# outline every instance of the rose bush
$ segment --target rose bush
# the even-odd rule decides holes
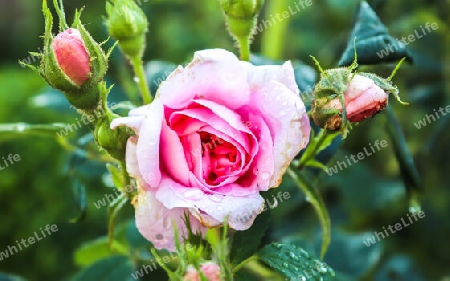
[[[280,66],[257,66],[241,61],[232,53],[218,48],[196,52],[192,62],[185,68],[179,66],[161,85],[152,103],[130,111],[129,116],[115,119],[111,124],[112,128],[125,125],[133,129],[136,134],[128,139],[126,151],[126,163],[129,174],[138,180],[139,194],[135,203],[137,228],[157,248],[174,249],[174,235],[172,221],[177,225],[181,236],[186,230],[182,219],[185,212],[190,212],[192,229],[202,231],[207,227],[220,226],[228,215],[229,227],[238,230],[248,229],[262,209],[264,201],[259,192],[280,185],[283,174],[292,160],[308,142],[310,131],[309,120],[296,83],[291,63],[287,62]]]

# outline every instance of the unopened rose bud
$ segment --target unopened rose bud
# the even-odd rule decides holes
[[[246,37],[250,36],[253,32],[256,25],[256,20],[259,13],[264,3],[264,0],[220,0],[220,5],[226,16],[227,23],[231,33],[236,37]]]
[[[391,79],[395,74],[402,61],[400,61],[389,78],[382,78],[372,73],[363,73],[365,72],[354,73],[357,67],[356,58],[355,54],[355,62],[349,67],[323,70],[320,66],[317,60],[313,58],[321,73],[321,77],[314,90],[314,97],[311,104],[311,115],[316,125],[322,128],[333,131],[338,130],[346,130],[347,122],[359,122],[374,116],[385,108],[388,103],[388,94],[393,94],[400,103],[407,104],[400,100],[397,87],[392,84]]]
[[[90,57],[87,51],[79,30],[72,28],[70,28],[65,31],[58,34],[54,39],[52,44],[52,48],[55,54],[59,66],[71,81],[76,85],[80,86],[87,81],[90,75]]]
[[[386,107],[388,103],[388,94],[370,79],[361,75],[356,74],[353,78],[346,86],[343,96],[347,120],[351,122],[359,122],[365,119],[372,117]],[[323,97],[315,98],[312,103],[312,116],[317,126],[325,127],[329,130],[340,130],[342,123],[342,103],[339,96],[329,96],[327,97]],[[350,78],[353,74],[349,74]]]
[[[71,29],[66,22],[63,8],[58,6],[58,1],[53,2],[59,18],[60,23],[59,25],[60,33],[54,38],[52,34],[53,22],[53,18],[52,14],[47,6],[47,1],[43,1],[42,9],[45,17],[44,52],[40,55],[41,59],[40,66],[37,68],[22,62],[22,65],[27,66],[36,71],[45,79],[50,86],[63,92],[71,104],[77,108],[83,110],[95,110],[100,106],[101,96],[98,85],[103,79],[108,67],[108,57],[103,51],[99,44],[92,38],[81,22],[80,18],[81,14],[77,10]]]
[[[116,40],[118,40],[120,49],[122,50],[124,54],[131,58],[136,57],[142,57],[143,51],[145,47],[145,37],[148,27],[148,21],[146,15],[134,1],[135,0],[112,0],[106,3],[106,10],[108,18],[106,20],[106,24],[109,34]]]
[[[206,277],[208,281],[220,281],[220,267],[216,264],[212,262],[207,262],[207,263],[200,265],[200,269],[205,277]],[[200,275],[194,267],[190,266],[189,266],[183,278],[183,281],[200,281]]]

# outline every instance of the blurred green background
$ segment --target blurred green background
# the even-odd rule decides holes
[[[397,223],[408,212],[408,198],[403,177],[393,150],[393,143],[386,132],[387,117],[385,112],[355,127],[331,161],[331,165],[361,151],[376,140],[388,140],[388,147],[333,176],[322,173],[317,183],[325,199],[332,221],[332,241],[325,262],[351,280],[417,280],[450,281],[450,195],[449,172],[450,114],[418,130],[413,124],[440,107],[450,106],[450,49],[449,0],[405,0],[387,1],[369,1],[394,38],[406,37],[427,22],[436,22],[440,28],[407,46],[414,58],[414,64],[404,64],[394,79],[400,90],[401,97],[411,105],[404,107],[392,99],[390,105],[400,124],[420,175],[425,218],[370,247],[366,247],[362,241],[384,226]],[[11,153],[20,155],[21,160],[0,172],[0,252],[13,245],[16,240],[26,239],[46,224],[58,224],[58,232],[0,262],[0,271],[19,275],[29,280],[62,280],[74,275],[82,266],[74,257],[74,251],[83,243],[107,234],[108,220],[106,207],[96,209],[93,203],[111,193],[104,165],[92,144],[87,126],[71,134],[66,142],[57,139],[56,134],[16,134],[0,131],[0,159]],[[79,117],[60,93],[50,89],[39,75],[18,65],[18,60],[31,59],[28,52],[38,52],[42,46],[43,20],[40,1],[18,0],[0,0],[0,123],[24,122],[34,124],[61,122],[74,123]],[[315,67],[309,56],[314,55],[325,69],[335,67],[348,41],[358,0],[312,0],[313,4],[273,27],[284,32],[278,36],[265,37],[269,30],[255,36],[252,51],[275,59],[299,61]],[[150,0],[141,2],[150,22],[145,59],[185,64],[197,49],[222,48],[238,53],[227,31],[217,0]],[[293,196],[289,204],[282,204],[273,212],[274,220],[264,240],[296,243],[317,252],[320,241],[320,229],[315,214],[303,195],[286,179],[281,188],[289,190]],[[108,38],[103,21],[105,1],[63,0],[70,23],[75,9],[85,6],[82,20],[97,42]],[[116,84],[110,98],[111,103],[126,100],[125,91],[136,92],[127,63],[117,50],[113,53],[108,74],[109,83]],[[363,70],[387,77],[395,64],[363,66]],[[80,199],[83,195],[81,186],[86,186],[87,210],[78,224],[68,222],[80,216]],[[294,6],[298,1],[268,0],[260,19],[268,16],[268,7],[277,1],[279,5]],[[133,209],[128,203],[116,221],[123,223],[134,216]],[[143,280],[163,280],[148,274]],[[130,246],[143,247],[141,240]],[[270,52],[281,46],[275,57]],[[134,261],[132,265],[139,269],[139,262]],[[149,80],[154,88],[156,80]]]

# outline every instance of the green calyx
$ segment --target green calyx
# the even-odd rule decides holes
[[[103,148],[106,152],[114,158],[118,160],[125,160],[126,143],[131,134],[130,130],[124,126],[120,126],[113,130],[109,127],[113,119],[120,117],[116,114],[112,113],[108,108],[105,115],[96,125],[94,132],[94,138],[98,145]]]
[[[130,58],[135,57],[142,57],[145,46],[145,35],[148,29],[148,21],[145,14],[133,0],[112,0],[106,3],[106,7],[107,17],[105,22],[109,33],[114,39],[119,41],[119,46],[123,53]]]
[[[53,18],[45,0],[43,0],[42,10],[45,20],[44,49],[41,56],[40,66],[37,68],[22,62],[20,63],[36,71],[46,80],[48,84],[64,93],[66,97],[72,105],[79,109],[90,110],[97,108],[100,102],[100,93],[98,90],[98,84],[103,78],[106,73],[108,66],[108,57],[111,50],[105,55],[99,44],[92,38],[80,21],[81,11],[76,12],[74,21],[72,27],[79,31],[83,40],[86,49],[90,58],[90,76],[81,86],[75,85],[62,70],[59,65],[54,51],[52,47],[52,43],[54,38],[52,34]],[[53,0],[53,3],[59,18],[59,31],[62,32],[70,28],[66,23],[64,11],[61,1]]]

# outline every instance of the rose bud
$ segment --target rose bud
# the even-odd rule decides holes
[[[148,21],[146,15],[134,1],[135,0],[112,0],[106,3],[106,10],[108,18],[106,20],[106,24],[109,34],[116,40],[118,40],[120,49],[122,50],[124,54],[131,58],[137,57],[141,59],[145,46],[145,34],[148,28]]]
[[[200,269],[205,277],[206,277],[208,281],[220,281],[220,267],[216,264],[212,262],[208,262],[200,266]],[[200,275],[196,269],[192,266],[188,266],[188,267],[185,274],[183,278],[183,281],[200,281]]]
[[[396,86],[392,85],[391,80],[401,62],[397,66],[392,75],[387,79],[379,77],[371,73],[353,73],[357,66],[356,61],[348,68],[342,68],[330,69],[323,71],[316,59],[316,63],[321,71],[321,78],[317,84],[314,91],[314,98],[311,104],[311,115],[316,125],[320,127],[333,131],[338,130],[345,130],[348,122],[359,122],[374,116],[385,108],[388,103],[388,94],[391,93],[403,104],[398,95],[398,90]]]
[[[98,43],[93,39],[81,23],[80,16],[80,12],[76,12],[73,23],[71,28],[67,25],[62,7],[58,7],[58,2],[54,1],[56,11],[59,17],[59,34],[54,38],[52,34],[53,18],[52,14],[47,6],[47,1],[43,1],[43,12],[45,19],[44,50],[43,54],[38,56],[42,57],[39,68],[21,62],[22,65],[27,66],[36,71],[45,79],[50,86],[63,92],[70,103],[79,109],[86,110],[93,110],[99,108],[101,97],[100,89],[98,84],[103,78],[106,73],[108,65],[107,59],[110,52],[106,56]]]
[[[90,72],[90,58],[80,34],[79,30],[72,28],[70,28],[65,31],[58,34],[54,39],[52,44],[52,48],[55,54],[59,66],[62,70],[75,85],[81,86],[89,78]]]
[[[257,17],[261,9],[264,4],[264,0],[220,0],[221,7],[224,12],[227,23],[229,30],[233,37],[235,37],[238,43],[240,38],[247,38],[253,34],[255,29]]]

